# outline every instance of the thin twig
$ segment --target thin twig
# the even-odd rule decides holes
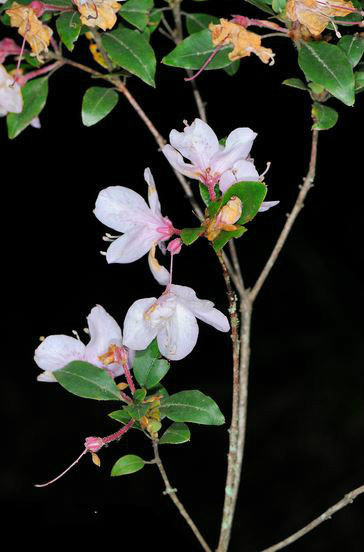
[[[236,248],[235,243],[235,239],[231,239],[229,242],[229,248],[233,264],[235,275],[236,273],[237,280],[237,284],[238,282],[237,288],[240,294],[240,295],[244,295],[246,291],[245,288],[240,263],[238,257]]]
[[[205,540],[202,536],[197,527],[187,512],[182,503],[179,499],[176,494],[177,490],[172,487],[167,476],[166,472],[159,454],[158,444],[158,440],[153,440],[154,459],[157,466],[159,470],[165,485],[165,490],[163,494],[168,495],[171,499],[181,514],[184,518],[202,547],[206,552],[212,552],[211,548],[208,545]]]
[[[207,124],[206,105],[203,101],[196,82],[195,80],[191,80],[190,82],[192,87],[194,97],[200,118]],[[187,70],[188,77],[191,78],[193,77],[193,71],[189,70]]]
[[[247,408],[248,386],[249,361],[250,357],[250,331],[251,323],[252,305],[247,294],[243,296],[240,296],[240,355],[239,378],[238,426],[238,430],[237,439],[235,443],[236,449],[234,456],[234,462],[229,462],[228,471],[228,479],[230,484],[225,487],[225,502],[221,525],[219,542],[217,552],[227,552],[230,540],[232,526],[238,494],[241,476],[245,439]],[[229,471],[233,473],[229,479]]]
[[[283,549],[304,536],[325,521],[329,520],[335,513],[344,508],[348,505],[352,503],[358,496],[364,493],[364,485],[363,485],[345,495],[343,499],[342,499],[300,530],[293,534],[289,537],[270,547],[263,550],[262,552],[274,552]]]
[[[223,511],[222,526],[225,527],[228,515],[231,511],[236,479],[237,475],[236,468],[238,448],[239,430],[239,363],[240,347],[238,330],[239,324],[239,318],[237,310],[237,298],[232,288],[229,273],[221,252],[217,253],[217,255],[222,268],[229,305],[229,310],[231,326],[231,337],[233,349],[233,377],[232,400],[232,415],[229,433],[229,444],[227,474],[225,486],[225,495]],[[220,539],[218,550],[220,550]]]
[[[318,130],[314,129],[312,132],[312,143],[309,170],[304,180],[294,206],[288,217],[279,237],[268,260],[256,282],[250,293],[250,300],[253,302],[260,291],[266,279],[275,263],[297,217],[304,205],[304,201],[309,191],[313,186],[315,176],[317,157]]]

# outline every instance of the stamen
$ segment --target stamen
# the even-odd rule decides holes
[[[15,71],[15,75],[13,83],[9,86],[12,88],[13,88],[17,80],[18,71],[19,71],[25,47],[26,37],[27,32],[30,30],[29,21],[28,19],[28,25],[27,23],[26,31],[23,38],[21,49],[18,59],[17,64]]]
[[[72,332],[76,337],[79,341],[81,341],[78,333],[76,330],[72,330]]]
[[[100,251],[100,254],[104,256],[108,255],[107,254],[107,252],[105,251]]]
[[[266,175],[270,168],[271,164],[271,162],[267,162],[266,164],[266,168],[263,173],[259,176],[259,180],[261,180],[262,181],[264,176]]]

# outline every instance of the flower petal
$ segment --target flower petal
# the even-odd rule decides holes
[[[200,119],[196,118],[192,124],[188,126],[187,125],[182,133],[172,129],[170,136],[170,144],[181,153],[183,157],[188,159],[199,169],[203,172],[210,166],[210,162],[213,155],[219,151],[219,143],[216,135],[209,125]]]
[[[105,225],[119,232],[126,232],[148,224],[157,225],[161,224],[158,218],[154,216],[144,199],[139,194],[132,190],[121,186],[111,186],[99,192],[94,212],[96,217]]]
[[[96,305],[91,311],[87,318],[87,321],[90,333],[90,340],[86,347],[85,354],[87,361],[99,367],[105,367],[98,357],[108,351],[110,345],[122,346],[122,336],[120,327],[112,316],[108,314],[102,306]],[[112,371],[112,365],[109,369]]]
[[[106,257],[107,263],[130,263],[144,256],[151,248],[154,242],[158,240],[161,236],[158,232],[149,231],[147,228],[139,228],[128,232],[118,238],[113,242],[112,242],[107,251]]]
[[[171,290],[177,297],[178,302],[182,303],[187,308],[199,319],[211,325],[218,330],[224,332],[229,331],[230,325],[226,316],[214,307],[214,303],[208,300],[202,300],[197,297],[193,289],[185,286],[172,285]]]
[[[34,359],[37,365],[43,370],[50,372],[61,369],[73,360],[84,360],[85,356],[85,345],[79,340],[69,336],[63,335],[52,335],[47,337],[36,349]]]
[[[195,179],[199,179],[199,169],[190,164],[185,162],[181,154],[171,146],[168,144],[162,148],[162,152],[175,170],[188,177]]]
[[[148,186],[148,201],[151,211],[161,217],[161,206],[159,201],[158,194],[156,188],[155,181],[151,172],[150,168],[146,168],[144,172],[144,178]]]
[[[156,298],[146,298],[135,301],[128,311],[125,318],[123,331],[124,337],[123,343],[131,349],[138,350],[145,350],[157,334],[157,330],[151,326],[149,322],[144,317],[145,312],[156,302]]]
[[[0,65],[0,108],[2,113],[5,114],[8,112],[16,113],[20,113],[23,108],[23,100],[20,85],[16,82],[14,82],[14,78],[8,74],[3,65]]]
[[[279,201],[266,201],[268,202],[263,202],[260,207],[258,212],[264,212],[277,205],[281,202]]]
[[[230,186],[238,182],[249,181],[259,181],[259,174],[256,169],[253,162],[245,160],[241,160],[234,164],[233,168],[224,172],[221,177],[219,183],[220,190],[225,193]]]
[[[231,169],[236,162],[240,160],[246,159],[251,149],[254,140],[257,134],[248,128],[238,128],[231,132],[226,141],[224,149],[216,153],[213,158],[211,164],[212,172],[221,174],[227,170]]]
[[[157,338],[159,349],[163,356],[171,360],[180,360],[188,355],[192,351],[196,344],[199,331],[197,322],[195,317],[190,310],[186,308],[181,304],[177,303],[174,314],[168,319],[163,327],[159,330]]]
[[[148,261],[150,269],[153,275],[157,282],[161,285],[167,286],[169,282],[170,278],[170,274],[168,270],[164,266],[160,265],[155,255],[156,249],[156,245],[154,244],[149,253],[148,257]]]

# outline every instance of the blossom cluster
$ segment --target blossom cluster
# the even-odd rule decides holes
[[[106,233],[106,239],[111,242],[106,254],[107,263],[131,263],[148,254],[149,267],[154,277],[165,289],[159,298],[153,297],[143,298],[134,302],[126,313],[122,332],[117,322],[99,305],[93,308],[87,318],[90,340],[86,346],[78,339],[64,335],[51,335],[44,339],[35,352],[35,362],[44,371],[37,377],[39,381],[55,382],[54,372],[64,367],[73,360],[83,360],[104,369],[114,378],[123,374],[126,360],[128,368],[132,367],[132,360],[135,351],[145,350],[155,338],[161,354],[169,360],[181,360],[191,353],[197,342],[199,332],[197,318],[222,332],[228,332],[230,327],[227,317],[213,306],[212,301],[199,299],[194,290],[189,287],[172,283],[172,258],[181,251],[182,243],[180,238],[181,230],[176,229],[170,219],[162,214],[156,187],[151,171],[147,167],[144,176],[148,189],[148,203],[135,191],[123,186],[111,186],[101,191],[97,198],[94,213],[98,220],[121,235],[116,237]],[[260,177],[249,154],[256,135],[250,128],[239,128],[233,131],[222,146],[212,129],[200,119],[196,120],[181,132],[173,130],[170,135],[170,143],[163,148],[163,153],[174,168],[183,174],[200,181],[211,192],[217,184],[223,193],[236,182],[247,181],[258,181]],[[235,195],[220,211],[215,222],[215,232],[232,224],[241,217],[242,203]],[[156,258],[156,247],[171,254],[171,270],[161,266]],[[261,205],[260,211],[267,210],[278,202],[266,202]],[[124,352],[123,363],[120,363],[120,349]]]

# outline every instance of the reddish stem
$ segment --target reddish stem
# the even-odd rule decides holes
[[[251,19],[247,17],[238,15],[233,15],[232,22],[236,23],[246,28],[249,26],[255,26],[268,28],[276,30],[284,33],[288,33],[288,29],[284,28],[273,22],[267,21],[268,20]]]
[[[215,48],[215,49],[210,55],[199,70],[193,76],[188,78],[184,78],[184,81],[188,82],[192,81],[198,77],[207,67],[224,45],[220,45]]]
[[[132,419],[122,428],[117,432],[106,437],[103,437],[102,440],[103,444],[107,444],[120,438],[134,425],[135,421],[135,420]]]
[[[52,64],[28,73],[26,75],[22,76],[18,79],[17,79],[20,85],[23,86],[27,81],[31,79],[47,73],[53,70],[62,66],[64,62],[58,61]]]

